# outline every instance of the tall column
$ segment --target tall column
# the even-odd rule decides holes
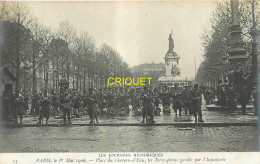
[[[232,19],[232,25],[229,27],[230,31],[230,45],[228,55],[228,60],[232,69],[236,70],[239,63],[243,65],[241,66],[244,66],[247,59],[246,51],[244,47],[244,43],[241,36],[242,33],[239,21],[238,7],[239,1],[237,0],[231,0]]]

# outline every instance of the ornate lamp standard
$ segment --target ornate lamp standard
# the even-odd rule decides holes
[[[60,93],[63,94],[67,91],[68,91],[69,87],[69,83],[65,75],[64,74],[60,80],[59,84],[60,88]]]
[[[231,69],[236,70],[239,64],[239,63],[243,66],[241,67],[245,66],[245,63],[247,59],[246,51],[244,47],[244,43],[243,43],[241,35],[242,33],[239,21],[239,17],[238,8],[239,1],[237,0],[231,0],[232,19],[232,25],[229,27],[230,31],[230,45],[228,53],[228,60],[230,64]]]

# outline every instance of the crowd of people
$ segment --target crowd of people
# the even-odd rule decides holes
[[[23,115],[26,115],[28,111],[33,115],[38,115],[39,119],[38,124],[42,124],[44,117],[47,125],[50,116],[56,116],[63,114],[64,123],[67,123],[66,119],[68,119],[68,123],[71,124],[71,117],[80,117],[86,114],[90,116],[90,123],[98,123],[98,117],[107,116],[124,116],[129,114],[131,109],[134,115],[138,115],[142,116],[142,123],[155,123],[153,116],[160,115],[161,110],[165,113],[169,113],[174,112],[176,116],[189,115],[193,115],[195,118],[195,122],[203,122],[201,108],[202,97],[204,97],[206,104],[213,104],[216,96],[217,99],[216,105],[219,105],[234,112],[238,100],[242,105],[242,111],[245,115],[245,104],[247,104],[249,99],[246,89],[241,88],[241,94],[238,95],[233,86],[226,81],[222,85],[221,80],[215,88],[206,87],[202,85],[194,84],[194,86],[178,86],[178,84],[174,84],[173,86],[153,87],[117,88],[109,88],[99,89],[91,88],[87,91],[84,92],[68,90],[62,93],[57,90],[53,90],[48,93],[46,89],[42,92],[33,91],[30,99],[29,93],[25,91],[20,93],[16,91],[16,95],[11,98],[4,100],[5,115],[9,118],[14,119],[16,124],[20,118],[20,123],[22,123]],[[162,109],[160,109],[160,104],[162,104]],[[128,108],[131,104],[132,108]]]

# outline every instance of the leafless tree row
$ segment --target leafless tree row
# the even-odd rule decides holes
[[[9,68],[17,79],[15,86],[16,90],[29,89],[27,90],[58,89],[59,80],[62,76],[66,76],[70,83],[71,88],[82,91],[86,90],[90,87],[104,87],[108,78],[112,76],[130,76],[130,70],[126,62],[124,62],[119,53],[108,45],[104,44],[100,48],[96,48],[94,39],[86,32],[78,33],[69,22],[65,21],[60,23],[59,29],[55,31],[40,24],[30,11],[25,2],[0,2],[0,33],[2,41],[0,45],[1,61],[1,66]]]

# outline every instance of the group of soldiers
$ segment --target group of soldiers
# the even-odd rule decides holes
[[[189,86],[181,87],[174,83],[174,87],[170,87],[166,86],[162,87],[156,87],[122,88],[110,88],[100,89],[90,88],[88,92],[83,92],[68,90],[64,92],[59,92],[54,90],[49,93],[45,90],[38,93],[34,90],[30,100],[28,92],[16,93],[14,100],[15,109],[13,113],[16,124],[19,116],[21,123],[23,116],[29,109],[29,104],[31,104],[30,114],[39,115],[39,124],[43,124],[43,118],[46,118],[46,125],[51,115],[56,116],[61,113],[63,113],[63,118],[65,124],[67,118],[70,125],[71,123],[71,116],[79,117],[83,114],[88,114],[90,118],[90,123],[98,123],[98,116],[125,115],[130,113],[129,105],[132,105],[132,110],[135,115],[142,115],[142,123],[154,123],[154,115],[160,115],[161,110],[158,104],[162,104],[163,108],[163,113],[170,113],[171,105],[176,115],[182,116],[182,110],[185,110],[185,115],[190,114],[194,114],[196,123],[198,121],[203,122],[201,111],[201,98],[202,92],[197,83],[192,90]]]

